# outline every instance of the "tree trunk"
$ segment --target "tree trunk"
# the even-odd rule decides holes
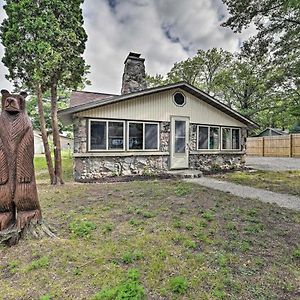
[[[61,148],[58,123],[57,109],[58,111],[57,102],[57,84],[56,79],[52,80],[51,89],[51,116],[52,126],[53,142],[54,146],[55,168],[54,173],[55,175],[54,180],[54,184],[64,184],[64,182],[62,176],[62,165],[61,152]]]
[[[40,126],[45,153],[46,160],[48,168],[51,184],[54,184],[54,177],[55,177],[52,159],[51,157],[51,153],[50,149],[47,135],[45,118],[44,114],[42,98],[42,93],[41,86],[39,85],[36,92],[37,94],[37,99],[39,116]]]

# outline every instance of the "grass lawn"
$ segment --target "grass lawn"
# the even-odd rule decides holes
[[[216,176],[221,179],[233,182],[239,184],[270,190],[276,192],[296,195],[300,197],[300,171],[264,171],[246,172],[236,171],[238,172],[229,173]]]
[[[28,240],[21,241],[18,246],[11,248],[0,248],[0,299],[140,299],[299,299],[300,273],[300,213],[254,200],[247,200],[199,186],[173,180],[155,180],[151,181],[105,184],[78,184],[70,181],[61,187],[51,187],[40,173],[38,183],[39,195],[44,217],[50,225],[57,230],[58,239]],[[66,160],[67,175],[72,164]],[[43,170],[38,166],[37,173]]]

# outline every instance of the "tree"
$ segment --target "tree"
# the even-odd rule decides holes
[[[222,0],[227,5],[230,15],[229,19],[222,26],[228,26],[236,32],[241,32],[244,28],[248,27],[251,23],[255,24],[258,31],[258,37],[266,41],[279,53],[299,52],[300,36],[300,2],[297,0],[255,0],[251,1],[243,0]]]
[[[245,43],[240,52],[233,55],[221,49],[212,49],[207,51],[199,50],[195,56],[181,62],[175,64],[165,78],[160,75],[151,78],[151,82],[160,85],[167,83],[177,82],[183,80],[214,96],[219,100],[259,123],[263,128],[268,126],[286,128],[290,128],[296,121],[296,116],[291,116],[291,112],[299,102],[299,79],[295,76],[296,72],[292,68],[282,64],[277,64],[274,60],[274,56],[270,52],[266,43],[259,43],[257,42]],[[286,64],[292,64],[292,60],[286,61]],[[290,72],[285,71],[289,68]]]
[[[15,81],[16,84],[22,83],[35,92],[38,97],[39,109],[39,113],[43,115],[41,100],[42,102],[42,95],[46,90],[50,89],[51,101],[51,118],[55,158],[55,166],[52,184],[63,183],[61,161],[61,150],[59,136],[59,129],[57,115],[58,103],[57,90],[59,85],[62,88],[76,88],[78,84],[82,83],[84,79],[84,75],[87,69],[82,55],[85,49],[85,43],[87,39],[86,33],[82,26],[83,20],[81,6],[83,0],[66,1],[58,0],[7,0],[4,8],[7,14],[8,18],[4,20],[1,29],[1,36],[5,51],[3,61],[9,70],[9,78]],[[46,127],[45,121],[41,116],[41,127]],[[42,132],[46,131],[42,128]]]

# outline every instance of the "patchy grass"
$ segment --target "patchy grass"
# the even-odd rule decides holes
[[[46,160],[44,155],[36,155],[34,158],[35,171],[37,180],[49,181],[49,173],[48,175]],[[63,152],[62,153],[62,160],[63,174],[64,180],[69,181],[73,180],[72,179],[73,160],[69,153],[65,151]]]
[[[245,185],[253,187],[267,189],[276,192],[295,195],[300,197],[300,171],[256,171],[252,172],[242,171],[244,172],[238,171],[236,172],[223,174],[221,175],[217,175],[220,179],[233,182],[239,184]]]
[[[154,299],[299,299],[300,271],[300,213],[254,200],[247,200],[196,185],[174,180],[160,180],[106,184],[78,184],[70,182],[61,187],[50,187],[43,178],[38,176],[39,195],[44,216],[48,223],[57,230],[58,239],[24,240],[18,246],[10,248],[0,247],[0,299]]]

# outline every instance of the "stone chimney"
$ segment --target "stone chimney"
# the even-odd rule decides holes
[[[142,55],[141,54],[130,52],[126,59],[124,63],[124,71],[123,75],[122,84],[121,94],[126,94],[136,92],[143,90],[147,88],[146,80],[145,67],[144,63],[145,59],[140,57]]]

